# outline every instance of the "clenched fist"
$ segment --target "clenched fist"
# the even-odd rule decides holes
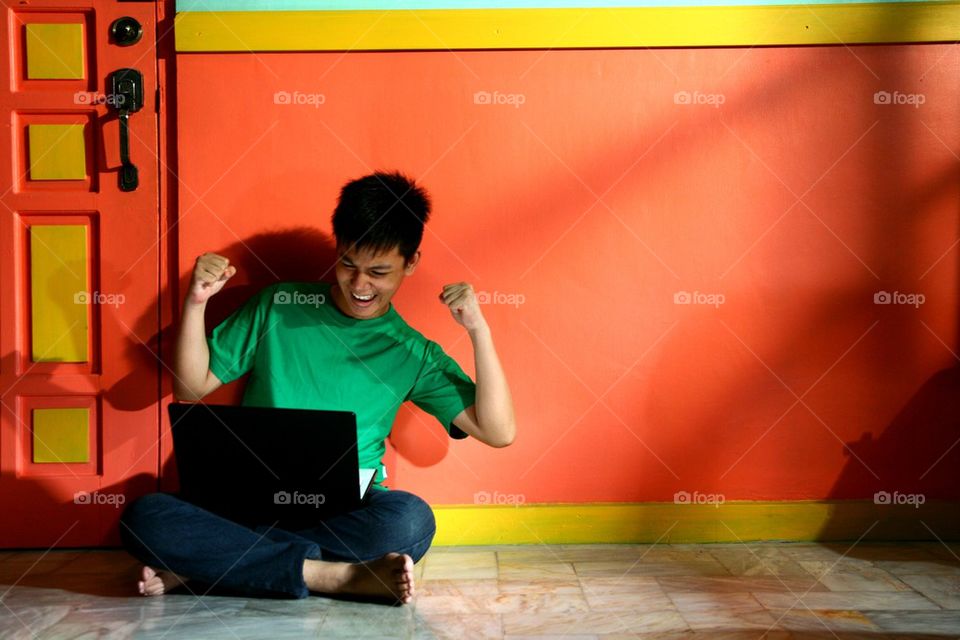
[[[209,252],[197,257],[187,298],[188,302],[199,304],[205,303],[209,298],[219,292],[230,278],[236,274],[236,268],[229,265],[229,260],[222,256]]]
[[[439,296],[440,301],[448,307],[454,319],[469,331],[482,328],[485,324],[485,320],[481,312],[478,299],[471,285],[465,282],[445,285],[442,292]]]

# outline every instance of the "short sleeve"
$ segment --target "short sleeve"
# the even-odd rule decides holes
[[[465,374],[457,362],[447,355],[437,343],[428,340],[423,364],[417,379],[407,398],[420,408],[438,419],[453,439],[464,439],[468,435],[453,424],[453,419],[467,408],[475,404],[476,386],[473,380]]]
[[[265,322],[274,287],[270,286],[263,289],[249,299],[216,327],[207,339],[210,356],[209,368],[222,383],[226,384],[235,380],[250,371],[254,364],[258,345],[264,330]]]

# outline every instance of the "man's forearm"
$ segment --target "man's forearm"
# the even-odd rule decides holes
[[[174,394],[178,399],[198,400],[202,397],[209,369],[209,353],[205,330],[205,312],[206,302],[196,303],[185,300],[183,308],[183,313],[175,347],[174,366]]]
[[[489,327],[484,326],[469,333],[475,351],[476,383],[476,412],[478,424],[486,433],[491,441],[508,444],[514,440],[516,432],[514,410],[511,394],[500,362],[496,352]]]

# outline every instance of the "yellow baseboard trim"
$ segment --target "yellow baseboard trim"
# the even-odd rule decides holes
[[[951,42],[960,39],[960,2],[913,2],[806,5],[673,7],[534,8],[425,10],[186,12],[176,15],[175,39],[178,52],[500,49],[792,45],[932,42]]]
[[[796,541],[867,540],[960,540],[960,502],[929,501],[918,507],[906,505],[878,505],[871,501],[851,501],[727,502],[720,506],[660,503],[533,504],[520,506],[466,505],[438,506],[433,508],[438,523],[434,546],[518,544],[646,543],[699,543],[774,540]]]

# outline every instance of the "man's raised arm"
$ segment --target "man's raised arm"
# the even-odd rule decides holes
[[[209,369],[209,353],[205,330],[205,311],[208,299],[221,290],[225,284],[236,272],[236,267],[230,266],[227,258],[211,253],[205,253],[197,259],[189,289],[184,301],[181,323],[176,341],[174,357],[174,395],[177,400],[198,401],[223,384]]]
[[[475,354],[476,378],[476,403],[459,414],[453,421],[456,426],[469,435],[493,447],[506,447],[514,441],[516,434],[515,416],[511,393],[495,349],[491,332],[481,311],[477,297],[470,284],[463,282],[445,286],[440,296],[441,302],[448,306],[454,319],[467,330],[472,342]]]

